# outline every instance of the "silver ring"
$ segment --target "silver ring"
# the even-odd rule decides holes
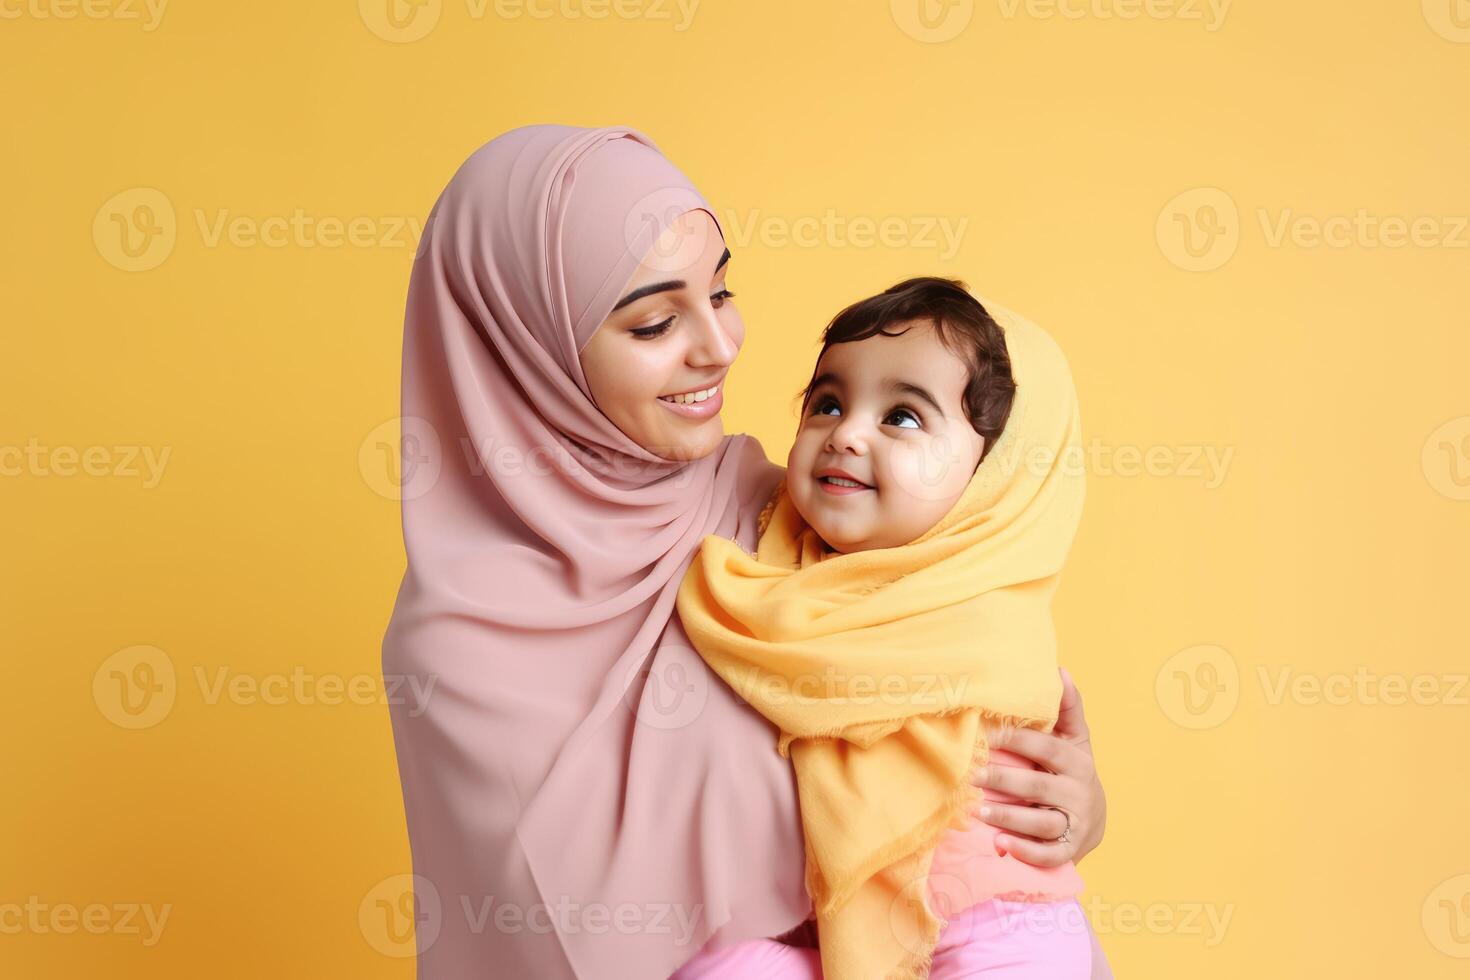
[[[1069,812],[1059,807],[1047,805],[1039,805],[1043,808],[1050,809],[1062,813],[1066,821],[1066,825],[1061,834],[1049,841],[1055,843],[1069,843],[1071,839],[1070,834],[1072,827],[1071,816]]]

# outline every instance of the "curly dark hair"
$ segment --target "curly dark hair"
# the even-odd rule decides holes
[[[963,281],[938,277],[916,277],[897,283],[881,293],[854,303],[838,313],[824,330],[820,355],[833,345],[863,340],[875,335],[899,336],[916,320],[932,323],[941,341],[969,366],[969,378],[962,402],[973,429],[984,438],[982,461],[1003,431],[1012,408],[1016,387],[1003,331],[980,302],[971,295]],[[816,370],[801,394],[803,408],[809,396]]]

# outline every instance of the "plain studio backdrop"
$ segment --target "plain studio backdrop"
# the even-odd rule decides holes
[[[1470,126],[1470,10],[1462,0],[1262,3],[1257,0],[858,0],[797,3],[720,0],[349,0],[236,4],[121,0],[0,0],[3,352],[0,358],[0,585],[5,675],[0,698],[7,804],[0,808],[0,974],[17,977],[412,977],[409,854],[384,698],[418,696],[379,684],[380,641],[402,571],[398,394],[404,293],[422,219],[459,162],[498,132],[534,121],[631,125],[649,134],[717,207],[735,257],[730,282],[750,329],[724,416],[784,460],[821,326],[842,305],[915,273],[954,276],[1049,328],[1069,355],[1082,399],[1089,502],[1057,602],[1063,656],[1083,688],[1111,809],[1104,845],[1082,863],[1088,910],[1119,977],[1461,977],[1470,953],[1465,603],[1470,526]]]

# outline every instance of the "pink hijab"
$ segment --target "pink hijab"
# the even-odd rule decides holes
[[[532,126],[504,134],[476,151],[455,174],[430,214],[409,286],[403,355],[404,533],[408,564],[383,646],[383,673],[417,677],[428,707],[406,703],[391,708],[418,899],[418,960],[420,980],[485,976],[662,980],[701,949],[790,931],[810,914],[795,785],[789,765],[773,751],[775,730],[706,668],[674,616],[676,589],[702,537],[716,533],[754,547],[758,514],[780,476],[752,438],[728,436],[713,455],[687,464],[661,460],[624,436],[594,405],[578,356],[657,237],[677,214],[710,206],[644,135],[628,129]]]

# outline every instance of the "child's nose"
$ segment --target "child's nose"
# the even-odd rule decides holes
[[[832,452],[862,456],[868,453],[868,434],[864,425],[854,417],[849,416],[832,429],[827,444],[827,449]]]

